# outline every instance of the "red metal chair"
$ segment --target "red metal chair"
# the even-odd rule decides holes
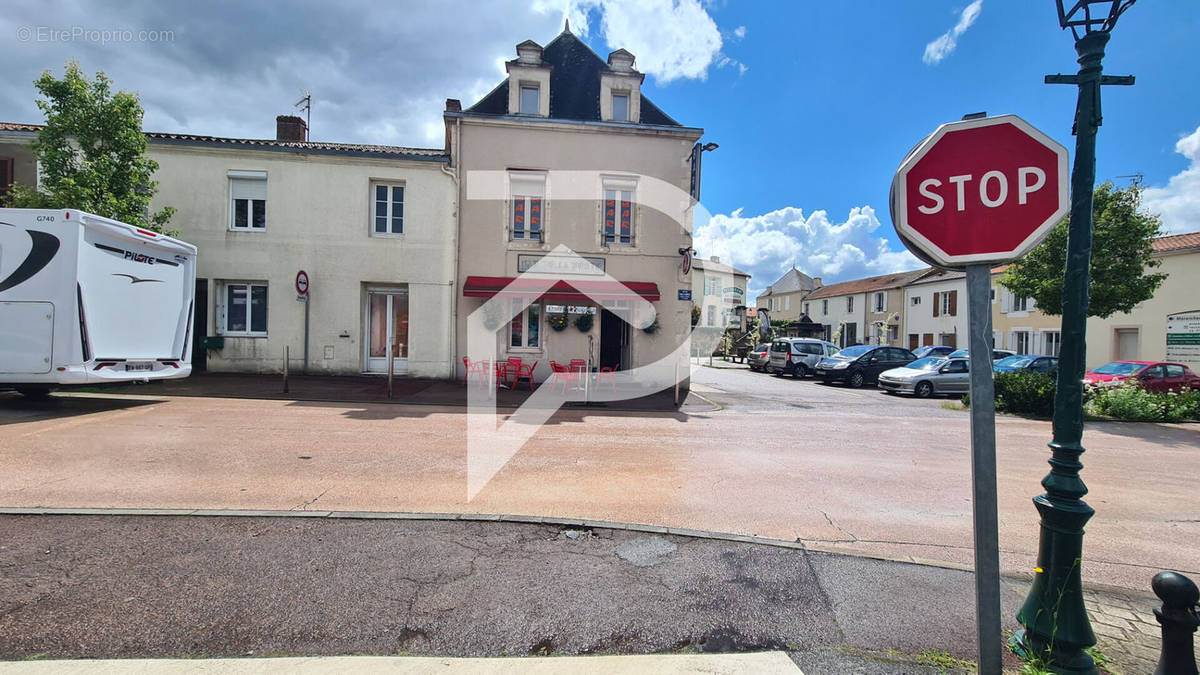
[[[513,377],[512,388],[515,389],[521,379],[528,379],[530,391],[534,390],[533,372],[540,361],[534,361],[532,365],[519,363],[516,371]]]
[[[597,376],[598,381],[601,380],[607,379],[610,383],[611,390],[615,392],[615,377],[614,373],[619,370],[621,364],[617,363],[612,367],[601,367]]]
[[[465,369],[463,380],[463,386],[467,386],[469,378],[473,375],[477,376],[478,383],[481,388],[486,386],[486,381],[488,370],[488,362],[485,360],[471,362],[467,356],[462,357]]]
[[[522,357],[508,357],[507,359],[505,372],[506,376],[506,384],[515,389],[517,379],[521,370],[523,363]],[[513,379],[511,383],[507,382],[509,378]]]
[[[573,386],[577,376],[572,372],[570,368],[554,361],[550,361],[552,371],[553,384],[561,385],[563,395],[565,395],[568,384]]]

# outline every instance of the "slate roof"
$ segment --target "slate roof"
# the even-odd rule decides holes
[[[280,141],[272,139],[246,139],[187,134],[156,132],[146,132],[146,136],[152,140],[183,145],[191,145],[195,144],[277,150],[290,150],[326,154],[333,154],[442,161],[448,157],[443,149],[433,149],[380,145],[325,142],[317,141]],[[36,132],[43,128],[42,125],[0,122],[0,131],[21,131]]]
[[[793,267],[772,284],[768,286],[768,290],[758,297],[763,297],[805,290],[810,290],[814,287],[814,282],[812,278]]]
[[[883,275],[833,284],[818,288],[805,299],[810,300],[876,291],[900,287],[914,282],[930,272],[930,267],[913,271]]]
[[[571,32],[565,30],[543,48],[542,63],[550,65],[550,118],[584,121],[600,121],[600,73],[609,69],[607,62]],[[472,113],[495,115],[509,115],[508,104],[509,98],[507,78],[482,99],[465,111]],[[678,127],[682,126],[652,103],[644,94],[640,96],[641,113],[640,124]]]
[[[747,272],[743,271],[725,263],[715,262],[711,260],[699,258],[694,258],[692,264],[695,269],[727,273],[739,276],[746,276],[748,279],[752,276]]]

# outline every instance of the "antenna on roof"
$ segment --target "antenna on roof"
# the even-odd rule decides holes
[[[1140,186],[1144,178],[1144,174],[1141,172],[1137,172],[1127,175],[1120,175],[1115,178],[1131,178],[1131,185],[1136,186]]]
[[[564,21],[564,28],[563,32],[568,33],[570,33],[569,18],[565,18]]]
[[[305,122],[306,126],[306,134],[305,138],[311,139],[311,93],[306,89],[302,98],[293,105],[300,110],[306,113],[306,118]]]

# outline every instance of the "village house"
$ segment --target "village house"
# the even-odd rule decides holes
[[[967,341],[966,281],[964,272],[939,270],[935,269],[907,285],[904,290],[904,313],[903,324],[907,342],[905,346],[910,349],[931,345],[965,348]]]
[[[602,59],[566,28],[544,47],[529,39],[516,46],[517,58],[506,63],[508,77],[479,101],[465,108],[451,98],[444,114],[449,152],[460,195],[454,353],[466,356],[468,317],[497,296],[513,308],[496,331],[497,358],[517,357],[537,365],[532,376],[539,381],[551,375],[550,361],[586,360],[593,366],[623,370],[661,360],[685,342],[690,331],[693,300],[703,296],[698,274],[680,263],[691,248],[691,206],[696,196],[701,129],[682,126],[640,93],[644,75],[635,69],[635,56],[620,48]],[[553,265],[559,280],[547,292],[524,292],[512,281],[535,265]],[[626,298],[631,291],[652,304],[657,316],[654,326],[633,325]]]

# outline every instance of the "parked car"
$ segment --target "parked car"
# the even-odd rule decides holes
[[[1015,352],[1009,350],[999,349],[992,349],[992,359],[994,364],[999,361],[1010,356],[1014,356]],[[949,354],[947,358],[969,358],[969,354],[967,349],[960,349]]]
[[[747,355],[747,362],[751,371],[761,371],[765,372],[770,360],[769,356],[770,344],[764,343],[756,345]]]
[[[913,354],[919,359],[930,357],[940,357],[945,358],[955,351],[955,347],[943,346],[925,345],[913,350]]]
[[[1039,372],[1053,375],[1057,373],[1058,367],[1058,358],[1049,356],[1027,355],[1018,354],[1006,357],[994,363],[993,370],[998,373],[1005,372]]]
[[[1166,362],[1130,361],[1114,361],[1087,372],[1084,379],[1085,385],[1098,386],[1117,386],[1128,381],[1134,382],[1149,391],[1158,392],[1172,391],[1187,388],[1200,389],[1200,378],[1183,364]]]
[[[879,374],[885,371],[906,365],[916,360],[912,352],[906,349],[895,347],[864,345],[856,345],[842,350],[833,356],[822,359],[815,368],[815,375],[826,383],[838,380],[842,380],[853,387],[862,387],[865,383],[875,381]]]
[[[926,357],[915,361],[904,366],[879,373],[877,387],[889,393],[910,393],[921,398],[926,398],[936,394],[959,394],[968,392],[970,384],[969,360],[964,358],[954,358]]]
[[[791,375],[798,378],[806,377],[812,373],[818,361],[839,351],[835,345],[826,341],[809,338],[779,338],[772,343],[770,352],[769,371],[777,375]]]

